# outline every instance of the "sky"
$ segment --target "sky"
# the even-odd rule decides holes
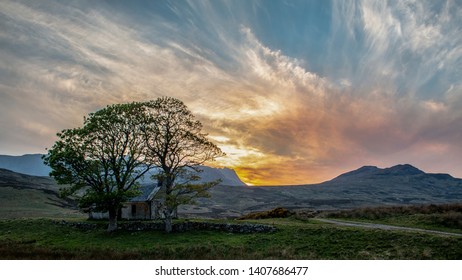
[[[222,0],[166,1],[32,1],[16,1],[0,0],[0,154],[18,155],[30,153],[43,153],[57,140],[56,133],[64,129],[82,126],[84,116],[110,104],[151,100],[165,95],[181,99],[202,123],[211,140],[227,154],[211,165],[234,168],[243,181],[251,185],[280,185],[316,183],[331,179],[344,172],[366,165],[385,167],[406,162],[428,172],[443,172],[462,178],[462,0],[438,1],[390,1],[378,0],[356,1],[292,1]]]

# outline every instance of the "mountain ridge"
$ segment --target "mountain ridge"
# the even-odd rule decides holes
[[[231,218],[252,212],[271,210],[277,207],[284,207],[289,209],[332,210],[349,209],[365,207],[429,204],[437,204],[458,203],[462,202],[462,179],[458,179],[446,174],[421,173],[409,166],[401,166],[383,169],[372,167],[361,168],[343,174],[349,173],[349,177],[339,175],[340,179],[333,180],[318,184],[295,186],[277,186],[269,187],[241,186],[237,187],[221,184],[210,189],[211,198],[199,198],[197,205],[185,205],[180,207],[179,211],[182,217]],[[45,207],[57,199],[56,194],[60,187],[51,177],[40,177],[16,173],[12,171],[0,169],[0,196],[0,213],[21,213],[16,209],[21,209],[30,204],[26,198],[33,194],[42,193],[47,194]],[[227,171],[214,169],[218,173]],[[47,189],[53,190],[53,195],[49,193]],[[38,205],[33,211],[39,211]],[[13,205],[8,209],[7,204]]]
[[[337,176],[330,180],[320,183],[320,184],[350,180],[354,178],[363,180],[375,176],[409,176],[420,175],[447,180],[454,178],[450,174],[442,173],[427,173],[419,169],[408,163],[404,163],[384,168],[380,168],[376,166],[366,165],[354,170],[346,172]],[[0,168],[7,169],[19,173],[36,176],[48,176],[51,171],[50,167],[44,164],[42,158],[43,154],[27,154],[20,156],[4,155],[0,155]],[[201,179],[199,182],[213,181],[219,179],[221,179],[223,185],[236,186],[246,186],[233,169],[227,168],[214,168],[206,166],[201,166]],[[151,183],[149,176],[145,176],[144,183]],[[313,184],[303,184],[297,186],[307,186]]]
[[[48,176],[51,171],[51,168],[43,163],[42,154],[27,154],[20,156],[0,155],[0,168],[2,168],[26,175],[39,176]],[[200,169],[201,170],[199,183],[217,180],[221,180],[221,184],[232,186],[244,186],[246,185],[239,177],[233,169],[227,168],[216,168],[205,166],[201,166]],[[141,184],[148,184],[152,182],[150,176],[145,176]]]
[[[19,173],[36,176],[48,176],[51,170],[51,168],[44,164],[42,158],[42,154],[25,154],[20,156],[4,155],[0,155],[0,168],[7,169]]]
[[[436,176],[450,178],[455,178],[450,175],[445,173],[427,173],[415,167],[410,164],[399,164],[390,167],[384,168],[379,168],[375,166],[363,166],[355,170],[344,173],[332,179],[331,181],[343,180],[349,178],[364,178],[374,176],[410,176],[419,175]]]
[[[317,184],[286,186],[276,186],[266,187],[250,186],[231,189],[218,186],[211,190],[211,199],[201,199],[197,206],[185,206],[181,209],[190,217],[233,217],[252,212],[265,211],[280,207],[291,209],[330,210],[350,209],[366,207],[399,206],[410,205],[460,203],[462,199],[462,179],[454,178],[450,174],[432,173],[427,173],[409,164],[400,164],[386,168],[380,168],[373,166],[364,166],[355,170],[342,174],[329,181]]]

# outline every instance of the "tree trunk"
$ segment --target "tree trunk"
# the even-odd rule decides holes
[[[165,232],[167,233],[171,233],[173,229],[172,219],[173,217],[173,212],[171,208],[167,206],[164,211],[165,220],[164,218]]]
[[[112,232],[116,230],[117,230],[117,209],[112,209],[108,211],[109,213],[109,224],[107,230],[108,232]]]
[[[170,200],[172,199],[171,194],[173,186],[174,178],[173,180],[172,176],[169,171],[166,171],[167,177],[166,175],[165,190],[166,194],[165,201],[164,215],[165,217],[164,221],[165,227],[165,232],[167,233],[171,233],[173,229],[172,221],[173,217],[173,210],[171,206],[172,201]]]
[[[176,206],[172,211],[172,218],[174,219],[178,219],[178,211]]]
[[[164,222],[165,226],[165,232],[167,233],[171,233],[173,229],[172,223],[172,219],[171,215],[166,215]]]

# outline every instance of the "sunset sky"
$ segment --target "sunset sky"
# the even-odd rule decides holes
[[[385,167],[401,163],[409,163],[427,172],[444,172],[462,178],[462,1],[311,1],[307,0],[229,1],[50,1],[46,0],[14,1],[1,0],[0,8],[0,154],[19,155],[29,153],[42,153],[57,140],[55,134],[63,129],[81,126],[84,116],[110,104],[154,99],[161,96],[171,96],[182,100],[203,124],[208,135],[227,155],[213,164],[234,168],[245,183],[261,185],[315,183],[330,179],[341,173],[366,165]]]

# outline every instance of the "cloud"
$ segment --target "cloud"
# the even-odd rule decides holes
[[[62,129],[81,125],[83,116],[108,104],[151,99],[165,95],[176,97],[184,101],[200,120],[211,137],[229,155],[214,163],[235,168],[243,179],[252,184],[299,184],[327,180],[340,173],[364,164],[391,165],[400,162],[410,162],[430,171],[447,158],[448,171],[459,172],[453,167],[461,164],[462,84],[460,80],[460,66],[462,55],[459,12],[462,8],[454,2],[435,3],[404,1],[391,5],[383,1],[334,1],[331,9],[331,21],[322,51],[298,57],[289,55],[289,51],[272,47],[259,35],[261,28],[257,15],[273,16],[281,15],[262,2],[241,3],[208,1],[170,2],[151,2],[145,10],[132,7],[117,8],[102,3],[78,2],[70,5],[54,2],[3,1],[0,5],[0,97],[0,129],[10,133],[0,135],[0,153],[42,152],[55,141],[53,134]],[[324,66],[309,68],[315,56],[325,57]],[[324,69],[315,73],[314,68]]]
[[[461,115],[458,110],[448,110],[446,103],[432,100],[421,100],[413,94],[400,95],[389,88],[369,85],[361,92],[357,92],[357,88],[338,86],[334,83],[304,69],[299,61],[285,56],[279,51],[272,51],[260,43],[248,29],[243,29],[248,41],[246,53],[250,69],[247,73],[257,89],[253,94],[264,93],[265,98],[278,104],[275,111],[270,114],[257,115],[253,118],[230,123],[224,120],[222,124],[228,132],[235,135],[229,139],[240,139],[239,145],[257,150],[265,156],[253,156],[243,158],[243,162],[251,162],[252,168],[241,168],[240,171],[256,181],[267,178],[268,173],[279,174],[273,177],[284,183],[301,183],[309,178],[313,181],[327,179],[325,170],[340,170],[346,166],[352,166],[362,164],[395,164],[399,157],[399,162],[411,161],[416,158],[415,154],[416,146],[423,153],[435,154],[435,147],[447,147],[447,150],[460,150],[456,147],[459,136],[454,120],[461,120]],[[430,160],[416,161],[423,166],[432,169]],[[394,162],[388,161],[387,158],[392,158]],[[460,101],[460,97],[453,97]]]
[[[437,3],[425,1],[402,1],[392,4],[385,1],[349,1],[349,2],[333,2],[332,36],[330,42],[330,51],[327,65],[335,64],[335,60],[345,64],[331,71],[351,81],[356,88],[373,86],[382,87],[401,94],[414,94],[427,99],[429,95],[440,94],[445,91],[450,84],[457,81],[460,74],[461,48],[460,26],[462,22],[458,15],[462,10],[462,6],[455,1],[441,1]]]

